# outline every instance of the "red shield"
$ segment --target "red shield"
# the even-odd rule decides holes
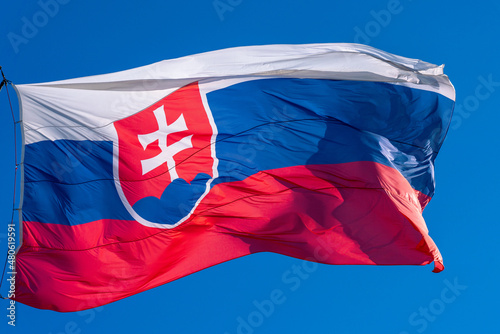
[[[131,116],[114,123],[118,136],[118,159],[115,158],[115,175],[119,180],[117,184],[120,195],[129,212],[136,220],[145,225],[159,227],[172,227],[187,219],[200,199],[207,193],[210,183],[216,172],[212,141],[215,136],[214,126],[204,107],[200,94],[198,83],[192,83],[179,89],[147,108]],[[171,184],[171,190],[166,191]],[[192,183],[195,179],[196,186]]]

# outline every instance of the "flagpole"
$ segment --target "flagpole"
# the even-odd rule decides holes
[[[15,160],[14,183],[13,196],[12,211],[12,215],[11,220],[9,224],[9,232],[10,230],[10,226],[14,226],[14,220],[15,212],[18,212],[20,209],[16,208],[17,182],[17,174],[19,165],[18,161],[17,146],[17,135],[16,126],[18,122],[15,117],[10,96],[8,88],[9,83],[15,88],[10,80],[7,80],[3,71],[2,66],[0,66],[0,73],[2,76],[2,80],[0,84],[0,92],[5,85],[5,87],[9,103],[14,129],[14,142]],[[9,241],[7,249],[6,257],[2,272],[2,275],[0,283],[0,289],[1,289],[6,271],[7,265],[9,261],[10,252]],[[11,266],[10,271],[11,275],[15,270],[15,254],[14,259]],[[10,290],[6,298],[0,292],[0,299],[10,299],[11,295]],[[21,225],[21,220],[19,220],[19,225]],[[10,233],[7,235],[10,236]],[[15,244],[15,238],[14,241]]]

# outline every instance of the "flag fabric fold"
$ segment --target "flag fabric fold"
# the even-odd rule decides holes
[[[257,46],[228,49],[169,60],[122,72],[54,82],[16,86],[20,100],[24,130],[22,240],[16,259],[17,267],[16,300],[34,307],[69,312],[100,306],[171,281],[225,261],[258,252],[272,252],[326,264],[423,265],[434,262],[436,273],[444,268],[440,252],[429,235],[421,213],[434,194],[434,162],[444,140],[450,122],[455,98],[454,88],[440,66],[383,52],[368,46],[353,44],[310,44]]]

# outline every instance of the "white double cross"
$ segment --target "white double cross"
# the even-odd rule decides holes
[[[171,181],[172,181],[178,178],[175,162],[173,157],[178,153],[184,150],[192,147],[192,135],[185,136],[176,142],[170,145],[167,145],[167,139],[168,135],[188,130],[183,114],[181,114],[172,124],[168,125],[163,105],[154,111],[155,118],[158,124],[158,130],[148,134],[138,135],[139,141],[145,150],[152,143],[158,140],[158,146],[161,151],[159,154],[149,159],[141,160],[143,175],[153,170],[166,163],[169,171]]]

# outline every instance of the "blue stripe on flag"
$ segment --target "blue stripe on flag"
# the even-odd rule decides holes
[[[378,82],[339,81],[307,79],[264,79],[245,82],[206,94],[219,134],[216,149],[219,165],[220,182],[243,179],[260,170],[309,164],[332,164],[356,161],[373,161],[397,168],[414,188],[429,196],[434,194],[433,166],[435,157],[441,145],[450,121],[453,101],[437,93],[396,85]]]

